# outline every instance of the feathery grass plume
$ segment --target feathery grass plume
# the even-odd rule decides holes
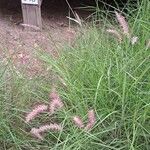
[[[115,14],[118,21],[122,29],[124,34],[129,38],[130,36],[129,30],[128,23],[125,19],[125,17],[121,15],[121,14],[116,11],[115,10]]]
[[[49,111],[53,114],[54,113],[56,109],[61,108],[64,106],[63,103],[55,89],[53,89],[51,94],[50,95],[51,101],[49,107]]]
[[[84,126],[82,119],[78,116],[74,116],[73,119],[74,124],[78,127],[81,128],[85,127]]]
[[[42,135],[39,133],[39,129],[35,128],[32,128],[30,132],[33,136],[41,140],[43,140],[44,139]]]
[[[62,126],[55,123],[54,124],[44,125],[38,128],[32,128],[30,132],[30,133],[36,137],[41,140],[43,140],[43,138],[41,134],[42,133],[47,132],[49,130],[56,131],[60,131],[64,128],[60,127]]]
[[[38,128],[38,131],[39,133],[44,132],[48,130],[59,131],[63,130],[62,129],[61,125],[56,124],[55,122],[54,124],[44,125]]]
[[[94,110],[89,110],[88,113],[88,122],[85,128],[85,130],[89,130],[94,126],[96,122],[96,118],[95,115]]]
[[[131,44],[134,45],[138,42],[138,38],[139,37],[135,36],[131,38]]]
[[[119,32],[113,29],[107,29],[106,31],[109,33],[113,34],[118,40],[120,43],[122,41],[122,37],[119,33]]]
[[[37,106],[29,113],[28,113],[25,119],[26,121],[26,123],[28,123],[32,120],[39,114],[47,110],[48,108],[48,106],[44,104],[42,104]]]

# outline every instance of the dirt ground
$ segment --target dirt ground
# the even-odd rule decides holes
[[[17,8],[13,8],[9,7],[0,9],[0,59],[6,62],[7,58],[11,58],[14,64],[18,69],[23,68],[21,67],[26,68],[28,76],[32,76],[38,74],[36,73],[41,73],[42,69],[40,62],[35,56],[35,53],[37,49],[38,48],[43,49],[41,50],[51,53],[49,54],[57,55],[56,50],[56,49],[61,47],[66,43],[68,43],[73,42],[77,34],[77,30],[78,26],[76,25],[72,25],[70,26],[69,22],[66,16],[68,15],[68,8],[61,8],[52,6],[47,9],[48,8],[42,8],[43,28],[42,32],[27,31],[22,28],[20,24],[22,23],[22,18],[21,9]],[[82,16],[87,16],[87,14],[81,13]]]

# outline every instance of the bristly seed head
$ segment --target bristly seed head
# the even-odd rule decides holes
[[[89,130],[95,125],[96,121],[95,113],[94,110],[89,110],[88,113],[88,122],[85,128],[85,130]]]
[[[79,128],[83,128],[84,126],[82,119],[78,116],[74,116],[73,119],[74,124]]]
[[[122,37],[119,32],[113,29],[107,29],[106,31],[109,33],[113,34],[118,40],[120,42],[122,42]]]
[[[41,126],[38,128],[32,128],[30,132],[32,135],[41,140],[43,140],[44,139],[42,135],[40,134],[46,132],[49,130],[56,131],[60,131],[64,128],[60,127],[62,126],[55,123],[53,124],[45,125]]]
[[[54,88],[52,92],[50,95],[51,101],[49,106],[49,110],[52,115],[54,113],[56,109],[62,108],[64,105],[58,94]]]
[[[119,23],[121,28],[122,28],[124,34],[129,38],[130,36],[129,30],[128,23],[125,19],[126,18],[119,13],[115,11],[116,17]]]
[[[45,111],[48,109],[48,106],[44,104],[42,104],[37,106],[29,113],[28,113],[25,119],[26,121],[26,123],[28,123],[36,117],[36,116]]]
[[[34,128],[32,128],[30,132],[33,136],[41,140],[43,140],[43,136],[39,133],[38,129]]]

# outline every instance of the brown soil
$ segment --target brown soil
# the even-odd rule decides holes
[[[40,61],[35,57],[35,53],[37,49],[38,48],[51,54],[56,55],[56,49],[62,47],[65,43],[69,43],[71,42],[75,39],[77,31],[77,27],[76,25],[72,26],[69,26],[69,22],[67,18],[66,19],[67,13],[67,11],[63,9],[61,10],[52,7],[52,9],[48,10],[42,12],[43,24],[43,29],[41,32],[27,31],[23,29],[20,25],[22,23],[22,19],[21,10],[11,9],[6,8],[0,9],[0,59],[4,61],[8,61],[7,60],[6,58],[10,58],[13,60],[15,67],[19,69],[22,68],[26,68],[28,76],[32,76],[38,73],[41,73],[42,69]]]

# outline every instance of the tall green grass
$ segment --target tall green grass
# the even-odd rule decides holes
[[[6,66],[1,62],[0,77],[0,144],[0,149],[5,150],[85,150],[148,150],[150,146],[150,73],[150,49],[146,48],[145,41],[149,38],[150,28],[150,15],[149,17],[150,3],[148,0],[143,0],[135,14],[129,18],[129,23],[133,33],[140,38],[136,45],[131,45],[127,38],[120,45],[114,37],[107,34],[105,28],[98,28],[94,25],[88,26],[81,30],[81,34],[72,46],[66,46],[59,54],[59,58],[55,59],[45,53],[40,53],[40,57],[44,62],[47,67],[51,68],[49,76],[43,77],[42,75],[29,80],[22,74],[17,72],[9,62]],[[25,114],[31,107],[31,105],[37,102],[43,102],[48,104],[49,100],[49,94],[52,84],[56,85],[62,99],[65,104],[65,108],[58,112],[53,117],[45,113],[36,119],[29,125],[25,124],[24,118]],[[56,121],[63,125],[63,131],[57,133],[47,132],[44,141],[39,141],[31,136],[29,132],[32,127],[38,127],[45,122],[51,122]],[[80,115],[86,124],[87,116],[87,112],[90,108],[94,109],[96,113],[96,124],[89,133],[79,129],[71,122],[74,115]],[[52,76],[56,81],[51,81]]]

